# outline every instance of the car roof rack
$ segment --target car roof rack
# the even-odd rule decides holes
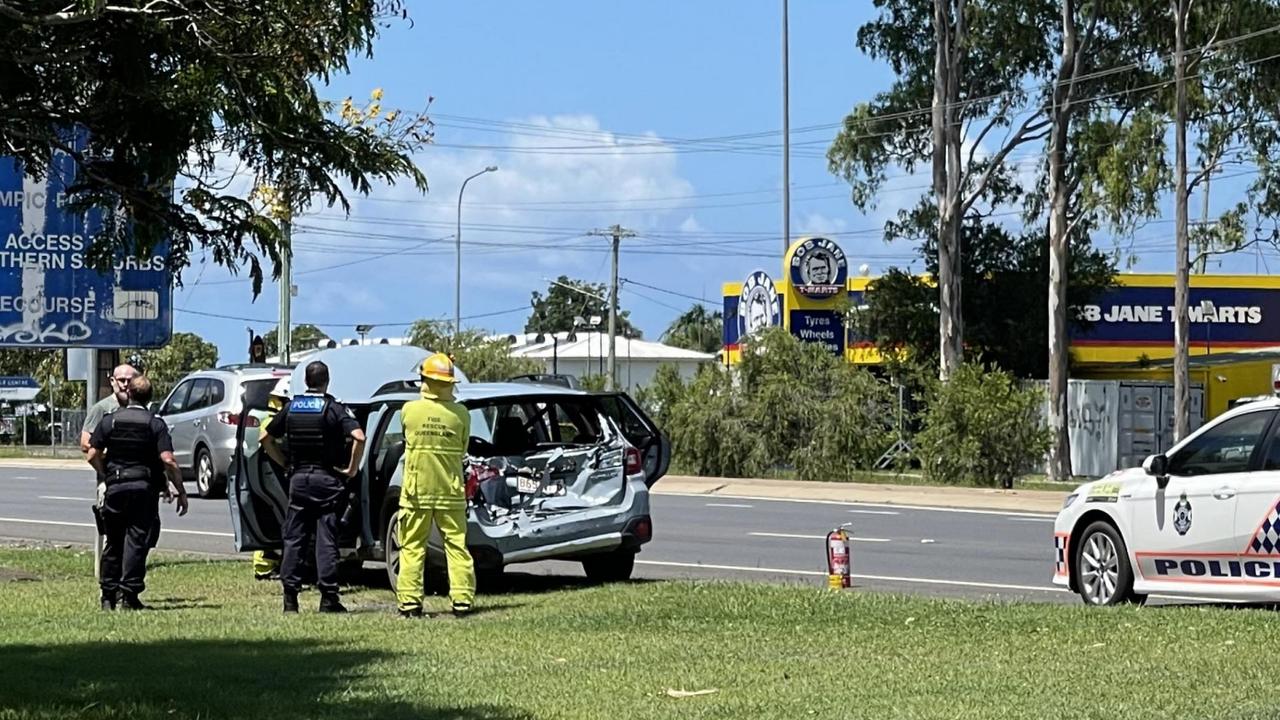
[[[248,370],[273,370],[293,369],[293,365],[280,364],[254,363],[238,363],[223,365],[213,369],[234,372],[242,372]]]
[[[530,374],[515,376],[509,379],[509,382],[516,382],[559,386],[571,389],[581,389],[581,385],[576,376],[564,374],[548,374]]]

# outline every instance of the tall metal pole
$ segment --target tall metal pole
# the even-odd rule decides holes
[[[291,305],[292,293],[291,260],[292,256],[291,235],[291,220],[285,219],[280,222],[280,227],[284,249],[282,254],[279,303],[279,315],[277,333],[278,356],[281,364],[289,364],[291,360]]]
[[[461,311],[462,251],[461,213],[463,194],[468,183],[473,179],[487,173],[497,171],[497,166],[489,166],[484,169],[466,178],[461,184],[458,197],[457,210],[457,220],[455,236],[456,252],[455,295],[455,311],[454,336],[460,334]]]
[[[610,284],[608,328],[609,344],[606,374],[607,390],[616,390],[616,345],[619,279],[619,252],[621,239],[636,236],[635,232],[616,224],[606,230],[595,230],[588,235],[611,237],[612,263],[611,284]]]
[[[616,336],[617,330],[619,249],[621,236],[621,227],[616,224],[613,228],[612,243],[612,265],[608,324],[609,340],[607,371],[608,390],[615,391],[617,386],[616,365]]]
[[[782,88],[783,102],[783,124],[782,128],[783,142],[782,202],[783,208],[783,252],[785,253],[790,244],[790,144],[789,121],[789,15],[788,0],[782,0],[782,66],[783,84]]]

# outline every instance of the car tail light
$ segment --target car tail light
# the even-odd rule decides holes
[[[625,471],[627,475],[632,475],[641,473],[643,469],[643,463],[641,455],[639,451],[632,447],[627,447],[625,455]]]
[[[220,412],[217,417],[218,421],[225,425],[237,426],[240,422],[240,415],[227,412]],[[259,419],[250,415],[246,417],[245,426],[250,428],[259,427]]]
[[[641,542],[649,542],[652,538],[653,532],[652,523],[648,517],[637,520],[631,527],[631,533],[635,538]]]

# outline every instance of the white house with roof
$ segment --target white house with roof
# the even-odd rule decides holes
[[[583,377],[606,374],[609,341],[608,334],[600,332],[561,332],[552,334],[529,333],[490,336],[496,340],[505,340],[510,343],[512,356],[534,359],[543,365],[545,372]],[[665,364],[674,365],[686,380],[692,378],[699,366],[718,361],[717,355],[698,352],[650,341],[627,338],[620,335],[615,338],[617,375],[620,388],[627,390],[646,386],[651,382],[659,367]],[[338,346],[359,345],[405,345],[409,339],[401,337],[367,337],[324,341],[317,347],[294,348],[290,359],[297,364],[304,363],[319,350]],[[278,362],[278,357],[271,357],[268,362]]]
[[[566,374],[581,377],[606,374],[609,339],[607,332],[561,332],[557,333],[527,333],[505,336],[511,344],[513,356],[529,358],[541,362],[548,373]],[[718,361],[716,355],[689,350],[651,341],[620,336],[615,337],[616,369],[619,387],[628,390],[649,385],[660,366],[667,364],[674,365],[685,379],[691,379],[701,365]]]

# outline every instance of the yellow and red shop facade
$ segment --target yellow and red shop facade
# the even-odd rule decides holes
[[[742,281],[723,284],[724,358],[730,364],[740,361],[742,342],[766,326],[782,326],[802,341],[817,343],[857,364],[876,364],[881,360],[875,348],[848,333],[842,318],[848,308],[858,306],[874,278],[849,274],[847,257],[835,242],[818,236],[797,240],[784,256],[781,276],[775,277],[760,269]],[[1253,275],[1193,275],[1190,281],[1192,381],[1205,387],[1208,418],[1220,414],[1233,399],[1277,391],[1275,373],[1280,370],[1280,277]],[[1174,279],[1172,274],[1120,274],[1116,286],[1082,309],[1089,326],[1073,332],[1070,341],[1073,378],[1168,381],[1172,380]],[[1028,303],[1045,303],[1043,298],[1028,298]]]

